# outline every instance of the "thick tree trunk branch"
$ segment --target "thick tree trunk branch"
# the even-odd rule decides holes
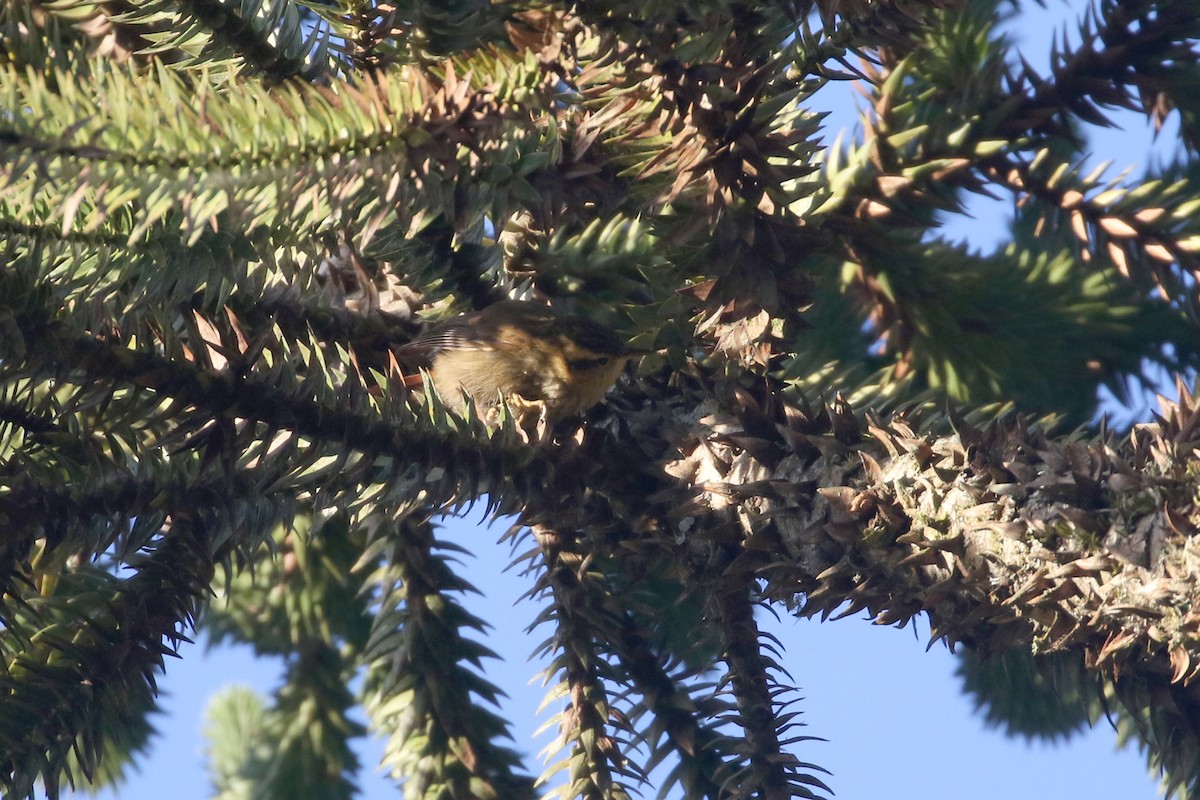
[[[961,422],[950,435],[919,434],[902,418],[871,424],[856,444],[849,411],[831,408],[818,417],[775,399],[774,413],[744,401],[736,416],[693,409],[690,426],[671,437],[677,456],[662,465],[680,481],[657,522],[670,527],[660,537],[679,542],[696,559],[711,553],[712,530],[727,544],[735,527],[746,557],[758,559],[767,595],[810,615],[867,610],[881,623],[903,623],[922,612],[928,615],[934,639],[968,644],[987,654],[1021,643],[1038,651],[1079,650],[1092,670],[1146,700],[1146,692],[1168,691],[1185,727],[1188,709],[1200,706],[1200,610],[1194,609],[1200,568],[1200,511],[1195,449],[1200,440],[1200,411],[1183,385],[1179,403],[1165,403],[1160,423],[1136,427],[1128,439],[1049,437],[1035,426],[1011,419],[981,431]]]

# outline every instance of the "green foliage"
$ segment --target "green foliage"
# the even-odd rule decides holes
[[[1014,648],[986,660],[967,652],[960,658],[957,672],[967,692],[990,724],[1001,728],[1010,736],[1020,735],[1028,739],[1064,739],[1077,732],[1096,719],[1102,712],[1101,694],[1093,679],[1089,680],[1077,654],[1034,655],[1022,648]]]
[[[1102,386],[1121,393],[1154,365],[1183,374],[1200,368],[1200,201],[1196,169],[1200,18],[1193,2],[1098,2],[1038,75],[997,30],[1020,6],[995,2],[592,2],[586,3],[171,0],[125,3],[0,1],[0,673],[0,791],[15,798],[116,778],[149,738],[157,671],[195,627],[285,661],[285,678],[270,700],[230,689],[209,706],[210,766],[218,797],[351,797],[356,786],[354,706],[363,706],[406,798],[434,798],[631,797],[652,772],[668,776],[655,789],[699,798],[824,797],[820,766],[803,762],[783,659],[754,623],[759,602],[802,610],[829,588],[833,566],[793,580],[799,563],[859,568],[830,543],[902,541],[903,524],[861,497],[818,543],[797,547],[773,525],[820,512],[879,468],[846,401],[882,415],[907,407],[962,409],[921,421],[960,434],[1008,410],[1085,425]],[[614,325],[649,353],[610,403],[536,441],[508,416],[498,425],[452,415],[395,356],[420,323],[512,295],[549,301]],[[532,598],[541,603],[550,698],[562,699],[556,757],[541,778],[527,776],[486,676],[485,622],[464,611],[462,567],[436,535],[435,516],[486,496],[491,510],[517,514]],[[990,720],[1029,735],[1055,736],[1096,715],[1098,684],[1173,790],[1196,793],[1200,737],[1174,734],[1195,642],[1172,643],[1170,676],[1095,679],[1076,651],[1030,659],[1022,647],[965,671]],[[1157,123],[1176,115],[1183,149],[1173,163],[1140,173],[1087,170],[1083,131],[1128,108]],[[1011,196],[1016,208],[1008,239],[989,253],[940,232],[975,194]],[[859,80],[866,106],[858,132],[822,130],[831,81]],[[987,467],[988,478],[1018,488],[988,501],[998,508],[1039,476],[1008,475],[1010,453]],[[1184,477],[1157,464],[1152,507],[1188,494]],[[1107,492],[1082,465],[1070,484],[1102,515]],[[1059,705],[1043,718],[1016,700],[1032,685]],[[1154,457],[1190,459],[1184,422]],[[753,470],[717,454],[736,446],[756,459]],[[915,614],[899,577],[892,614]],[[857,584],[837,598],[866,608]]]
[[[533,781],[521,774],[518,754],[497,742],[508,737],[506,722],[493,711],[501,691],[481,676],[483,659],[495,657],[490,650],[468,637],[465,631],[486,632],[486,623],[464,610],[455,596],[474,589],[453,571],[448,560],[437,553],[450,547],[434,539],[431,524],[409,518],[397,523],[382,518],[371,522],[373,547],[384,559],[370,581],[377,587],[379,612],[362,654],[369,664],[364,691],[364,706],[378,727],[390,733],[384,762],[403,783],[405,798],[439,797],[512,798],[534,797]]]
[[[56,794],[63,779],[70,783],[108,780],[119,772],[118,762],[101,767],[101,758],[125,758],[144,747],[149,730],[145,717],[154,707],[155,676],[193,621],[195,610],[211,576],[210,538],[200,524],[181,517],[174,522],[174,536],[158,538],[150,552],[128,559],[133,575],[119,580],[102,569],[82,566],[69,571],[55,570],[40,580],[39,590],[8,594],[8,620],[0,644],[3,661],[0,683],[5,705],[0,741],[6,783],[16,796],[33,795],[35,782],[41,781],[49,793]]]
[[[362,649],[371,623],[352,569],[360,552],[343,517],[333,517],[314,527],[310,517],[299,517],[287,528],[277,528],[271,542],[254,553],[252,569],[242,570],[217,585],[223,600],[212,604],[205,626],[217,641],[228,638],[252,643],[259,655],[286,656],[287,668],[283,684],[270,707],[240,692],[215,700],[209,714],[209,729],[216,753],[211,762],[215,788],[232,796],[275,797],[302,795],[334,799],[354,796],[354,777],[359,765],[349,743],[365,731],[346,715],[357,701],[347,686],[358,664],[346,655]],[[241,742],[256,734],[267,744],[245,747],[240,762],[230,752],[233,742]]]
[[[262,698],[250,688],[231,684],[211,698],[205,710],[205,734],[208,744],[206,755],[215,798],[219,800],[252,800],[257,794],[265,773],[264,765],[269,763],[273,742],[266,738],[269,712]]]

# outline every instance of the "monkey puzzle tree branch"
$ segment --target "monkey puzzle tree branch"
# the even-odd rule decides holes
[[[1124,687],[1132,712],[1144,711],[1151,691],[1171,691],[1184,711],[1200,696],[1200,613],[1197,609],[1200,509],[1193,451],[1200,441],[1200,406],[1185,389],[1179,404],[1166,404],[1160,424],[1135,428],[1128,442],[1049,436],[1014,420],[979,431],[962,422],[951,435],[918,434],[903,418],[871,423],[868,437],[855,444],[854,418],[835,409],[814,416],[777,397],[774,416],[744,403],[736,413],[687,411],[680,417],[696,421],[673,439],[677,456],[662,463],[680,481],[673,491],[661,493],[658,537],[702,554],[712,548],[700,531],[723,530],[727,542],[736,530],[746,552],[764,560],[765,597],[796,605],[804,615],[867,610],[881,623],[905,623],[924,611],[936,639],[970,644],[987,654],[1022,642],[1038,650],[1074,649],[1084,654],[1090,669]]]
[[[380,606],[363,659],[370,663],[368,705],[376,722],[392,732],[383,760],[404,780],[406,798],[535,798],[534,782],[520,771],[519,755],[498,743],[509,736],[507,722],[482,704],[496,705],[501,691],[474,670],[482,670],[482,660],[495,654],[465,635],[466,630],[484,631],[486,624],[463,609],[456,596],[473,588],[453,571],[437,550],[447,547],[434,538],[432,524],[425,518],[408,517],[395,522],[379,521],[378,536],[385,537],[387,562],[376,581],[381,587]]]
[[[595,775],[607,774],[609,785],[616,788],[614,770],[642,779],[672,753],[679,761],[659,788],[678,783],[688,797],[719,800],[738,765],[737,742],[719,729],[722,718],[737,711],[733,702],[699,674],[709,668],[707,656],[702,667],[682,663],[679,652],[663,645],[663,628],[692,645],[721,638],[716,634],[698,635],[696,631],[678,630],[655,587],[662,575],[639,558],[631,559],[627,547],[640,548],[642,538],[613,523],[629,510],[620,500],[649,485],[643,475],[628,469],[629,485],[612,478],[612,471],[584,472],[581,483],[598,487],[600,493],[585,492],[586,504],[577,504],[561,494],[569,483],[551,483],[520,520],[532,530],[540,546],[526,556],[532,563],[526,570],[539,572],[538,584],[529,595],[553,595],[554,601],[544,609],[537,621],[557,624],[556,633],[540,647],[544,653],[556,652],[554,670],[567,673],[563,686],[572,693],[572,708],[562,713],[560,723],[573,725],[575,730],[562,730],[563,744],[574,737],[580,749],[591,747],[565,761],[580,788],[595,783]],[[591,465],[628,443],[607,438],[603,429],[593,429],[573,466]],[[623,753],[616,750],[617,740],[605,731],[610,726],[637,733]],[[574,538],[549,527],[549,520],[569,520],[582,526]],[[621,686],[607,697],[587,688],[599,674],[600,686]],[[645,763],[628,763],[631,751],[645,748],[650,753]],[[648,538],[649,558],[673,555]],[[583,775],[585,766],[598,757],[607,761],[600,769]],[[550,497],[565,501],[559,509],[540,501]],[[578,730],[585,724],[601,726],[599,733]],[[602,747],[592,743],[599,736],[609,740]],[[517,535],[525,525],[517,524],[508,535]],[[642,569],[656,577],[638,579]],[[571,684],[571,673],[580,676]]]
[[[211,581],[215,553],[209,533],[200,520],[183,515],[172,519],[154,551],[131,562],[136,574],[123,580],[87,573],[93,584],[71,585],[71,592],[39,599],[31,621],[40,628],[29,640],[17,640],[13,631],[6,632],[0,671],[0,743],[0,783],[7,797],[34,797],[36,781],[54,796],[73,751],[86,778],[98,767],[105,739],[124,735],[123,721],[133,708],[147,707],[155,690],[155,673],[163,668],[163,658],[186,638],[182,629],[190,626]]]
[[[528,462],[534,452],[513,442],[504,445],[505,437],[457,435],[421,422],[414,412],[399,413],[396,419],[367,408],[353,408],[316,402],[302,391],[291,390],[252,375],[243,375],[234,370],[216,371],[199,363],[78,333],[63,325],[51,323],[25,328],[26,346],[55,354],[55,368],[68,376],[74,370],[90,381],[111,381],[150,391],[182,408],[198,409],[201,422],[220,419],[257,421],[277,431],[293,431],[318,442],[338,443],[358,451],[421,463],[439,464],[446,468],[491,463],[497,467],[496,476],[521,474],[516,462]]]
[[[1160,192],[1143,192],[1137,204],[1129,202],[1131,189],[1106,186],[1099,192],[1098,179],[1080,180],[1074,172],[1050,174],[1013,155],[1002,155],[983,161],[980,166],[994,180],[1020,196],[1034,197],[1067,216],[1083,253],[1104,244],[1105,252],[1123,276],[1142,279],[1142,285],[1153,286],[1166,298],[1179,298],[1193,308],[1200,307],[1193,284],[1200,275],[1200,237],[1192,223],[1193,211],[1184,205],[1190,181],[1185,178],[1174,184],[1165,182]],[[1182,278],[1176,271],[1187,273]]]
[[[614,641],[633,687],[641,697],[643,708],[651,713],[646,738],[653,750],[659,750],[658,737],[665,734],[680,762],[674,773],[688,798],[720,798],[721,776],[732,756],[727,750],[727,738],[714,729],[713,721],[731,709],[723,699],[712,697],[697,699],[684,689],[681,681],[675,680],[662,663],[663,656],[653,651],[632,615],[625,613]]]
[[[818,778],[799,771],[796,757],[785,751],[779,734],[791,727],[777,702],[781,690],[772,679],[771,670],[780,668],[763,650],[758,627],[754,617],[753,586],[748,574],[743,572],[743,582],[728,580],[723,582],[722,591],[712,600],[716,605],[715,617],[728,638],[723,658],[727,666],[727,677],[737,708],[736,721],[742,731],[742,740],[733,748],[746,762],[730,776],[729,783],[737,787],[730,797],[762,800],[787,800],[792,797],[819,798],[808,786],[814,786],[830,791]],[[738,571],[731,564],[730,571]]]
[[[1194,42],[1200,23],[1191,4],[1177,0],[1158,1],[1138,0],[1134,2],[1100,3],[1094,30],[1090,18],[1081,25],[1081,43],[1071,51],[1059,52],[1051,65],[1052,79],[1041,78],[1027,63],[1010,85],[1026,85],[1028,89],[1006,126],[1006,132],[1015,137],[1029,131],[1036,131],[1057,115],[1069,113],[1093,124],[1111,125],[1097,107],[1103,105],[1151,112],[1155,110],[1157,94],[1174,90],[1172,72],[1195,64]]]
[[[563,799],[578,797],[584,800],[627,800],[630,795],[618,776],[637,774],[621,750],[619,741],[610,731],[610,702],[605,678],[611,678],[598,644],[608,639],[619,624],[597,594],[604,595],[604,590],[590,585],[602,580],[590,558],[566,534],[536,525],[533,532],[541,549],[543,570],[539,583],[551,600],[538,619],[553,622],[555,632],[546,645],[555,654],[546,674],[550,676],[561,674],[561,690],[565,706],[558,716],[559,738],[555,744],[560,751],[570,747],[571,751],[565,758],[568,779],[561,792]],[[553,764],[547,771],[547,777],[558,768]]]
[[[272,515],[263,512],[267,505],[286,518],[290,498],[287,493],[264,494],[245,473],[237,481],[225,475],[207,475],[190,481],[178,475],[146,476],[117,473],[109,475],[89,474],[74,487],[55,482],[13,481],[0,496],[0,512],[8,523],[4,545],[0,549],[0,587],[10,591],[13,577],[28,558],[37,540],[44,537],[47,552],[65,548],[54,560],[85,554],[93,557],[115,544],[122,555],[137,550],[167,517],[187,511],[229,520],[251,516],[264,520]],[[39,572],[50,564],[39,563]]]
[[[433,538],[433,525],[425,518],[410,516],[393,523],[377,521],[387,563],[370,582],[380,586],[379,608],[363,658],[370,664],[367,683],[367,707],[375,721],[391,733],[384,755],[384,763],[407,779],[406,796],[429,798],[480,796],[521,799],[535,796],[532,778],[522,774],[518,754],[498,742],[509,738],[508,723],[484,705],[496,705],[501,691],[476,672],[493,652],[466,636],[466,631],[485,631],[486,623],[464,609],[456,597],[474,589],[453,571],[440,552],[449,547]]]
[[[1097,106],[1138,107],[1133,88],[1145,94],[1169,90],[1172,81],[1163,72],[1163,59],[1194,66],[1193,43],[1200,23],[1187,3],[1106,3],[1093,31],[1090,19],[1081,32],[1083,40],[1074,50],[1057,54],[1050,79],[1036,75],[1028,65],[1015,76],[999,58],[1000,42],[991,42],[976,52],[978,74],[969,93],[936,81],[909,86],[914,60],[941,60],[945,54],[936,48],[889,61],[882,70],[869,68],[875,89],[873,128],[836,179],[850,187],[825,223],[847,240],[854,258],[881,248],[868,245],[887,233],[876,222],[895,228],[935,226],[932,209],[958,209],[957,188],[987,193],[990,182],[1023,196],[1031,195],[1063,210],[1085,253],[1099,241],[1125,276],[1140,268],[1169,296],[1196,306],[1195,293],[1182,289],[1172,267],[1195,275],[1198,269],[1192,209],[1172,213],[1188,196],[1183,184],[1142,184],[1136,202],[1128,196],[1133,187],[1101,186],[1100,176],[1079,177],[1080,167],[1065,168],[1052,143],[1067,140],[1077,150],[1080,138],[1063,120],[1070,115],[1094,124],[1110,125]],[[911,101],[922,91],[934,92],[952,108],[954,113],[918,116],[920,106]],[[865,281],[871,300],[896,316],[905,312]],[[996,21],[986,14],[972,20],[980,32],[991,34]],[[1017,158],[1021,151],[1031,153],[1025,161],[1040,165],[1037,171]],[[1096,187],[1091,199],[1082,195]]]

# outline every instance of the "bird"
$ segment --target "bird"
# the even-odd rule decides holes
[[[534,407],[547,425],[582,413],[599,402],[631,359],[647,351],[630,348],[615,330],[585,316],[568,314],[534,302],[510,299],[452,318],[425,331],[400,349],[400,355],[419,355],[427,361],[435,392],[445,405],[460,414],[465,411],[467,396],[482,410],[496,410],[502,398],[509,407],[522,413]]]

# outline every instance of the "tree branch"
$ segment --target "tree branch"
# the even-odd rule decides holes
[[[1200,527],[1199,482],[1188,462],[1200,439],[1200,407],[1182,386],[1179,404],[1165,403],[1161,423],[1135,428],[1129,440],[1056,438],[1014,419],[979,431],[960,420],[952,435],[919,434],[903,418],[871,423],[868,438],[853,444],[852,420],[833,408],[815,418],[779,394],[765,407],[740,406],[737,413],[705,413],[706,404],[675,406],[675,420],[692,420],[669,439],[676,455],[658,463],[680,482],[657,496],[655,523],[643,522],[659,542],[676,542],[695,559],[708,552],[713,534],[764,560],[765,596],[796,606],[804,616],[868,610],[881,623],[904,623],[923,611],[929,618],[934,638],[970,644],[986,654],[1022,642],[1044,651],[1073,649],[1085,654],[1090,670],[1129,686],[1150,687],[1200,699],[1200,611],[1195,610],[1199,545],[1191,532]],[[1136,716],[1149,689],[1129,693]]]

